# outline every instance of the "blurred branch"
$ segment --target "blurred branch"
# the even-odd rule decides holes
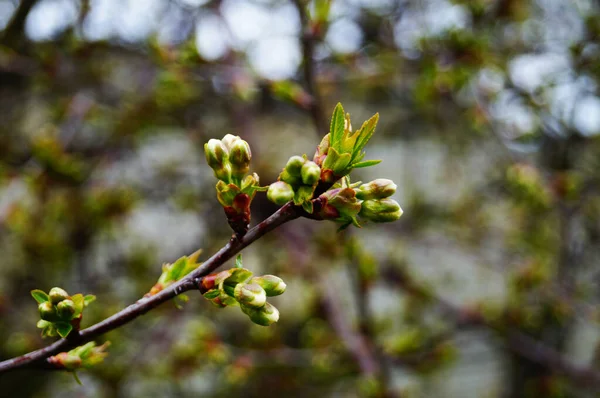
[[[309,17],[304,0],[292,0],[297,9],[301,24],[302,29],[301,38],[303,57],[303,66],[304,76],[307,86],[307,90],[312,98],[309,109],[319,136],[326,134],[328,130],[326,119],[324,115],[322,99],[319,93],[316,78],[316,66],[314,60],[314,51],[315,43],[317,38],[311,29]]]
[[[4,361],[0,363],[0,373],[28,366],[35,366],[46,369],[48,365],[45,360],[49,357],[70,349],[79,346],[96,338],[103,334],[126,324],[163,303],[187,291],[196,289],[202,278],[221,266],[244,248],[279,226],[303,215],[302,209],[288,203],[268,218],[254,227],[243,238],[238,238],[234,235],[228,243],[193,272],[180,281],[153,296],[141,299],[110,317],[78,333],[72,331],[66,339],[62,339],[44,348]]]
[[[389,270],[384,279],[392,282],[409,294],[422,300],[435,302],[442,310],[446,314],[454,319],[457,324],[467,326],[483,326],[494,330],[504,337],[507,347],[515,354],[548,369],[565,376],[579,385],[600,392],[600,372],[592,368],[575,364],[557,351],[522,332],[499,325],[488,319],[480,312],[475,309],[462,309],[438,296],[432,295],[431,291],[415,282],[405,272],[396,270]]]
[[[39,0],[22,0],[8,23],[0,40],[0,43],[12,47],[11,44],[16,44],[15,42],[20,40],[24,35],[25,22],[31,10],[38,1]]]

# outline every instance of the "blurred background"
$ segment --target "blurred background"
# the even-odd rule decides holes
[[[380,165],[353,173],[353,180],[392,179],[399,185],[395,198],[405,210],[400,222],[368,226],[336,234],[333,223],[298,220],[284,226],[243,251],[245,266],[258,274],[273,273],[285,279],[289,290],[272,300],[282,313],[279,323],[267,328],[254,325],[236,308],[216,308],[194,291],[181,311],[171,302],[103,337],[112,342],[106,362],[80,374],[82,387],[66,372],[19,371],[0,376],[0,396],[13,397],[487,397],[594,397],[599,390],[600,208],[600,2],[591,0],[271,0],[0,0],[0,359],[9,358],[49,344],[34,326],[39,316],[29,290],[60,286],[71,292],[94,293],[98,300],[87,310],[82,326],[89,326],[137,300],[153,286],[161,272],[161,265],[202,248],[205,259],[228,241],[231,232],[215,196],[213,174],[204,159],[203,143],[231,132],[251,143],[253,165],[263,184],[273,183],[289,156],[313,152],[324,132],[317,128],[341,101],[356,127],[377,111],[381,123],[367,150],[367,159],[384,159]],[[259,193],[252,206],[254,224],[277,209]]]

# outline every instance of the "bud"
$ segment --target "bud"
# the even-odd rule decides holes
[[[251,153],[250,148],[247,142],[243,140],[238,138],[232,142],[230,149],[229,156],[229,160],[232,166],[232,175],[237,178],[241,179],[249,172],[249,168],[251,157]]]
[[[319,212],[320,215],[325,219],[333,219],[337,221],[348,222],[348,221],[352,222],[361,209],[361,205],[357,198],[354,190],[350,188],[338,188],[327,191],[319,197],[323,205]]]
[[[284,169],[281,173],[279,177],[279,180],[287,183],[293,186],[296,186],[302,184],[302,180],[300,175],[293,175],[289,173],[287,169]]]
[[[266,302],[266,293],[264,289],[257,284],[253,283],[246,284],[244,283],[240,283],[235,286],[234,292],[234,296],[238,302],[242,305],[255,308],[259,308],[264,306]]]
[[[356,190],[356,197],[361,200],[380,199],[386,198],[394,194],[396,190],[397,186],[394,182],[388,179],[377,179],[368,183],[360,185]]]
[[[367,200],[362,203],[362,207],[359,215],[374,222],[390,222],[398,220],[401,216],[403,212],[398,203],[390,198],[385,198],[383,199],[377,199]]]
[[[78,356],[70,354],[66,352],[61,352],[55,356],[49,357],[48,362],[59,368],[64,368],[68,370],[74,370],[80,368],[82,365],[82,359]]]
[[[68,320],[72,319],[72,318],[75,313],[75,306],[73,301],[69,299],[67,299],[57,304],[57,313],[60,318],[64,320]]]
[[[294,156],[290,157],[285,167],[285,169],[290,175],[295,176],[300,176],[302,168],[306,160],[300,156]]]
[[[216,169],[221,168],[226,161],[228,157],[228,151],[224,144],[220,140],[214,139],[210,139],[204,146],[206,159],[208,164],[212,169]]]
[[[255,277],[249,281],[262,287],[265,291],[268,297],[275,296],[283,294],[285,292],[286,286],[285,282],[280,278],[276,276],[272,275],[263,275],[265,276]]]
[[[267,302],[263,307],[259,308],[254,308],[241,305],[241,308],[244,313],[249,316],[252,322],[264,326],[268,326],[278,321],[279,319],[279,312],[276,307]]]
[[[303,166],[301,170],[301,174],[303,183],[307,185],[312,185],[319,181],[321,173],[321,169],[316,163],[311,161],[307,161]]]
[[[282,181],[278,181],[270,185],[267,194],[268,199],[274,203],[281,206],[294,198],[294,192],[291,186],[287,183]]]
[[[234,141],[238,140],[241,138],[239,136],[235,136],[231,134],[226,134],[222,139],[221,141],[228,151],[232,148]]]
[[[40,317],[44,320],[49,321],[53,321],[57,320],[56,312],[54,306],[49,302],[44,302],[38,306],[39,314],[40,312]]]
[[[50,300],[52,304],[56,304],[68,298],[70,298],[69,297],[68,293],[64,290],[58,287],[55,287],[50,290],[49,295]]]

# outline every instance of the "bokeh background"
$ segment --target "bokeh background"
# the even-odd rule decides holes
[[[0,0],[0,359],[8,358],[46,345],[35,326],[38,314],[29,290],[61,286],[70,292],[94,293],[98,299],[85,314],[84,326],[101,320],[138,299],[157,281],[162,265],[203,247],[204,259],[229,240],[230,232],[214,193],[215,180],[204,159],[203,143],[228,133],[238,134],[252,145],[253,165],[263,184],[273,182],[290,155],[312,153],[325,131],[317,131],[311,112],[315,110],[328,117],[336,103],[341,101],[357,126],[377,111],[381,122],[367,150],[369,158],[384,159],[380,165],[353,173],[355,179],[391,178],[399,185],[395,198],[406,212],[400,221],[337,233],[333,223],[298,220],[279,229],[243,251],[244,266],[258,273],[275,273],[289,284],[285,294],[272,300],[281,312],[280,322],[267,328],[254,325],[236,308],[218,309],[193,291],[181,310],[172,302],[103,337],[112,342],[109,358],[92,370],[80,372],[82,387],[66,372],[20,371],[0,376],[0,397],[364,397],[594,397],[598,391],[600,366],[599,336],[600,226],[600,2],[587,0],[299,0]],[[253,222],[266,218],[276,207],[259,194],[253,204]],[[312,60],[305,57],[306,42],[314,46]],[[307,82],[306,66],[310,65],[315,75]]]

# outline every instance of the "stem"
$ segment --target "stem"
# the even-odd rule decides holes
[[[108,318],[77,333],[73,330],[67,339],[62,339],[44,348],[10,359],[0,362],[0,374],[12,370],[28,366],[48,367],[45,360],[49,357],[68,350],[93,340],[103,334],[126,324],[163,303],[187,291],[196,289],[199,280],[213,271],[235,256],[240,251],[272,230],[285,223],[301,216],[301,209],[289,203],[282,207],[276,212],[250,230],[245,236],[240,238],[232,237],[227,244],[195,270],[184,278],[153,296],[141,299]]]

